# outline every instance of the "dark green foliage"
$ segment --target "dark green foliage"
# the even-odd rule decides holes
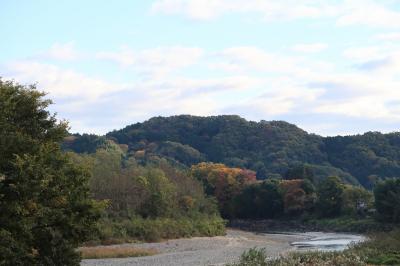
[[[158,145],[166,141],[171,141],[190,146],[201,153],[207,161],[224,162],[230,166],[247,168],[259,171],[258,177],[261,179],[275,173],[283,175],[289,167],[297,162],[309,162],[317,163],[322,162],[326,156],[319,150],[322,144],[322,138],[314,135],[310,135],[293,125],[280,121],[264,122],[249,122],[237,116],[196,117],[192,116],[176,116],[172,117],[156,117],[149,120],[144,123],[140,123],[129,126],[122,130],[109,133],[107,137],[115,139],[120,143],[127,144],[133,148],[139,143],[143,144],[141,148],[145,148],[151,143]]]
[[[390,222],[394,222],[399,223],[400,221],[400,179],[390,179],[378,183],[374,188],[375,202],[376,209],[379,216],[382,220]]]
[[[66,151],[72,151],[78,153],[94,153],[98,149],[105,146],[106,144],[106,139],[105,137],[101,137],[93,134],[84,134],[82,135],[78,134],[74,134],[65,138],[62,144],[62,148]]]
[[[173,166],[163,158],[141,166],[133,156],[109,139],[109,143],[91,154],[71,154],[76,163],[85,165],[92,174],[90,181],[90,189],[94,198],[98,200],[105,200],[109,203],[106,212],[99,225],[100,239],[92,239],[97,242],[106,243],[121,242],[133,240],[140,240],[153,241],[163,239],[183,237],[220,235],[224,233],[224,222],[219,215],[216,201],[212,198],[206,196],[203,191],[202,184],[187,172]]]
[[[185,115],[168,117],[156,117],[142,123],[133,124],[123,129],[108,133],[106,137],[120,144],[128,145],[130,153],[139,161],[154,161],[161,157],[175,164],[188,166],[203,161],[209,161],[217,163],[223,163],[231,167],[247,168],[256,171],[258,179],[286,177],[291,179],[312,174],[314,180],[318,182],[327,176],[337,176],[347,183],[355,185],[361,184],[370,189],[376,180],[380,178],[400,176],[400,133],[383,134],[374,132],[370,132],[363,135],[324,138],[313,134],[309,134],[295,126],[282,121],[260,122],[247,121],[237,116],[222,116],[200,117]],[[88,144],[88,137],[81,136],[85,139],[81,151],[94,151]],[[70,148],[80,145],[70,144]],[[74,142],[78,143],[78,135]]]
[[[365,189],[359,186],[346,185],[344,188],[342,200],[342,214],[354,217],[366,217],[368,210],[373,208],[373,202],[374,198],[372,192]]]
[[[241,184],[236,182],[233,173],[243,171],[237,168],[229,168],[222,164],[204,163],[192,166],[192,175],[198,179],[203,181],[208,194],[216,197],[223,217],[231,219],[237,218],[242,219],[275,219],[303,217],[308,219],[314,217],[326,217],[330,218],[334,217],[345,216],[355,218],[362,218],[371,217],[371,211],[373,208],[373,197],[371,192],[359,186],[345,185],[336,177],[329,177],[318,184],[317,189],[309,179],[296,179],[286,180],[270,179],[262,181],[255,181],[250,178],[249,182],[245,182]]]
[[[219,209],[222,216],[226,218],[233,218],[235,215],[235,210],[234,201],[235,197],[241,193],[246,186],[255,182],[256,182],[256,176],[255,172],[244,169],[227,167],[223,164],[205,163],[200,163],[191,167],[191,175],[196,179],[202,182],[206,193],[216,198],[218,202]]]
[[[68,156],[62,153],[58,144],[66,134],[67,125],[63,122],[59,123],[46,109],[51,102],[43,99],[44,94],[37,92],[34,86],[25,87],[12,82],[4,82],[0,80],[0,194],[0,265],[79,265],[80,257],[74,248],[91,237],[95,229],[95,224],[99,217],[100,206],[90,199],[87,183],[89,177],[87,172],[73,164]]]
[[[205,156],[202,154],[197,150],[188,145],[183,145],[176,142],[166,141],[161,143],[157,147],[157,148],[154,152],[163,156],[170,158],[172,158],[177,161],[181,163],[186,165],[190,165],[205,161]]]
[[[395,177],[400,176],[399,172],[400,166],[400,133],[382,134],[378,132],[369,132],[362,135],[339,137],[330,137],[325,139],[325,147],[329,155],[329,162],[333,165],[349,173],[357,178],[361,184],[368,188],[372,188],[373,184],[368,177],[372,175],[375,175],[379,177]]]
[[[145,178],[147,193],[148,193],[147,198],[140,207],[138,213],[145,217],[166,217],[171,216],[174,211],[179,208],[175,195],[177,189],[172,183],[165,175],[163,171],[156,169],[148,169],[143,177]]]
[[[317,203],[317,207],[319,212],[322,217],[334,217],[340,215],[341,213],[343,198],[343,189],[344,191],[343,185],[338,177],[328,177],[319,185],[317,195],[318,196]]]
[[[41,145],[50,142],[61,141],[65,135],[67,126],[65,123],[58,123],[55,117],[51,115],[46,109],[52,101],[43,99],[44,94],[37,91],[34,86],[26,87],[12,82],[0,80],[0,152],[1,156],[0,163],[0,170],[2,174],[7,174],[15,169],[14,163],[16,155],[29,154],[34,154],[39,151]]]
[[[150,164],[142,166],[137,163],[134,158],[126,157],[123,151],[115,144],[107,149],[99,149],[95,154],[80,156],[78,154],[76,159],[82,163],[86,163],[92,173],[90,184],[91,191],[95,199],[102,200],[109,200],[108,214],[114,217],[130,217],[136,215],[153,218],[158,217],[169,217],[186,216],[198,213],[207,213],[213,215],[217,213],[215,202],[204,195],[201,183],[193,178],[187,173],[170,165],[168,162],[160,161],[156,164]]]
[[[283,197],[280,190],[278,180],[267,180],[260,183],[251,185],[245,188],[241,194],[236,197],[235,202],[235,208],[236,214],[238,218],[274,218],[278,217],[282,215],[284,210],[283,201]]]
[[[344,171],[339,168],[334,167],[326,164],[322,165],[309,165],[307,166],[311,167],[314,174],[314,179],[315,183],[319,183],[320,182],[328,176],[338,176],[345,183],[353,185],[360,185],[359,181],[353,176],[347,172]]]
[[[140,137],[137,142],[127,142],[128,149],[122,150],[122,145],[109,140],[107,147],[87,156],[94,158],[94,177],[91,182],[95,199],[111,199],[109,213],[126,216],[139,215],[146,217],[171,217],[177,213],[181,214],[193,209],[202,212],[202,204],[208,201],[199,196],[193,197],[193,191],[182,192],[176,191],[181,187],[189,187],[182,184],[184,178],[173,179],[185,174],[181,163],[189,164],[208,159],[206,155],[188,144],[180,144],[182,134],[191,139],[192,143],[196,143],[197,135],[187,136],[187,130],[192,130],[201,122],[207,124],[210,118],[202,118],[187,116],[168,118],[156,118],[142,124],[135,124],[132,128],[147,126],[150,128],[130,131],[135,136]],[[333,217],[341,215],[349,215],[353,217],[365,217],[370,216],[369,210],[373,208],[370,194],[363,189],[348,185],[344,186],[342,181],[352,184],[358,184],[354,177],[326,163],[322,165],[314,164],[294,163],[289,166],[284,175],[287,180],[270,180],[253,184],[236,182],[235,174],[244,170],[227,167],[221,164],[204,163],[191,167],[210,166],[209,171],[198,176],[192,171],[193,176],[204,183],[206,193],[217,198],[220,211],[225,218],[248,218],[259,219],[283,217],[295,217],[318,214],[323,217]],[[257,123],[245,121],[236,117],[213,117],[213,133],[217,135],[218,124],[223,123],[230,127],[237,124],[244,125],[248,124],[257,125]],[[245,160],[231,156],[228,164],[242,166],[249,165]],[[268,126],[293,128],[284,123],[272,123],[260,122],[261,126]],[[261,160],[252,164],[260,171],[268,171],[266,166]],[[326,175],[331,172],[338,173],[342,178],[330,178],[326,180]],[[173,125],[177,120],[181,123],[173,128],[163,122],[167,119]],[[173,131],[174,141],[166,140],[169,131]],[[191,119],[200,122],[190,126],[184,123]],[[146,132],[154,128],[158,129],[147,137]],[[186,130],[175,132],[181,126]],[[109,137],[115,141],[118,140],[118,136]],[[213,165],[222,169],[212,169]],[[160,164],[164,166],[160,172]]]
[[[291,168],[285,173],[284,178],[289,180],[294,179],[306,179],[312,182],[314,182],[314,173],[312,167],[308,166],[310,165],[303,164],[302,165],[298,165]]]

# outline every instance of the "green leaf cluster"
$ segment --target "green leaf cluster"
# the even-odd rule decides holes
[[[89,199],[89,189],[87,184],[89,176],[85,170],[75,166],[68,156],[61,151],[59,144],[67,133],[67,125],[64,121],[60,122],[46,110],[51,101],[44,99],[44,94],[36,90],[35,86],[24,86],[11,81],[0,81],[0,214],[0,265],[79,265],[80,257],[74,248],[91,237],[96,227],[96,222],[100,215],[101,204]]]

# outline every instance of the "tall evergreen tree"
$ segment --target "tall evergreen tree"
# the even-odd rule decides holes
[[[380,219],[384,221],[400,223],[400,179],[389,179],[384,181],[379,182],[374,189],[375,203],[376,209]]]
[[[89,192],[87,184],[88,176],[87,172],[73,164],[68,156],[60,151],[60,144],[67,132],[67,123],[58,121],[47,109],[52,101],[44,99],[45,94],[37,91],[34,85],[24,86],[11,81],[4,81],[0,79],[0,219],[0,265],[79,265],[80,255],[75,251],[79,244],[88,239],[95,229],[95,225],[100,213],[100,205],[89,198]]]
[[[341,211],[342,204],[343,198],[343,192],[344,188],[343,185],[338,177],[333,176],[327,178],[319,185],[317,193],[318,195],[317,207],[320,212],[321,216],[326,217],[334,217],[340,215]]]

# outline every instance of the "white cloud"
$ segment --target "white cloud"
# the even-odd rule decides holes
[[[286,80],[271,80],[271,81],[264,83],[265,88],[261,94],[244,98],[226,108],[227,111],[231,113],[240,114],[245,110],[250,119],[270,119],[295,112],[306,114],[311,111],[310,107],[324,91],[320,89],[311,89],[291,82]]]
[[[209,20],[214,19],[228,13],[240,13],[244,14],[253,13],[259,14],[265,21],[307,19],[326,18],[335,18],[338,26],[359,25],[365,25],[377,27],[400,28],[400,12],[390,9],[390,2],[385,1],[361,0],[348,0],[334,1],[330,2],[321,0],[282,0],[278,1],[270,0],[249,0],[245,1],[235,0],[156,0],[151,7],[151,12],[172,15],[182,15],[188,18],[198,20]]]
[[[74,130],[104,133],[103,129],[109,125],[116,128],[125,124],[158,115],[171,115],[184,113],[199,115],[208,115],[226,113],[235,113],[257,119],[281,118],[287,115],[334,115],[364,119],[378,119],[384,121],[400,121],[400,106],[393,100],[400,99],[400,81],[397,76],[400,71],[400,50],[394,46],[350,47],[342,54],[355,69],[351,72],[346,72],[336,68],[329,63],[313,60],[311,56],[290,56],[282,53],[275,53],[253,46],[232,47],[217,51],[204,51],[200,48],[174,46],[140,50],[135,51],[125,47],[115,52],[99,53],[95,57],[104,60],[110,60],[123,66],[135,73],[146,73],[141,78],[126,84],[115,84],[101,78],[86,75],[70,69],[65,69],[58,66],[32,61],[15,61],[6,65],[6,78],[13,78],[23,83],[38,82],[40,88],[46,89],[57,102],[57,109],[66,114],[74,114],[76,118],[70,119]],[[89,106],[93,113],[104,110],[104,106],[110,109],[105,113],[114,112],[112,116],[96,124],[91,120],[94,115],[85,115]],[[191,66],[197,75],[193,76],[181,70]],[[389,59],[379,65],[381,58]]]
[[[5,78],[12,78],[22,83],[38,83],[39,88],[44,88],[52,97],[61,98],[78,98],[86,100],[93,100],[105,94],[123,89],[117,85],[108,83],[100,79],[89,77],[87,76],[72,70],[66,70],[54,65],[41,63],[33,61],[15,61],[6,65],[8,75]]]
[[[284,56],[268,52],[262,49],[256,47],[248,46],[243,46],[241,47],[234,47],[225,49],[218,54],[220,57],[220,61],[216,66],[223,67],[227,70],[242,71],[247,71],[250,69],[259,71],[282,72],[294,72],[297,68],[296,63],[297,65],[298,59],[293,57]]]
[[[180,0],[163,0],[155,2],[152,6],[152,11],[156,13],[175,14],[184,14],[192,19],[205,20],[211,19],[222,14],[226,8],[225,1],[217,0],[194,0],[190,1]]]
[[[317,17],[321,17],[325,15],[330,15],[334,10],[322,2],[324,1],[302,1],[284,0],[280,1],[262,0],[249,0],[245,1],[235,0],[161,0],[154,2],[151,9],[153,13],[160,13],[170,15],[183,15],[191,19],[202,20],[210,20],[230,12],[241,13],[254,12],[258,13],[266,20],[288,20],[302,18]]]
[[[315,53],[320,52],[324,50],[328,47],[328,45],[324,43],[312,43],[308,44],[297,44],[292,47],[292,50],[299,52],[306,53]]]
[[[216,106],[218,102],[221,106],[226,104],[226,97],[223,99],[219,98],[219,95],[225,95],[229,94],[233,95],[259,87],[265,82],[262,79],[245,76],[225,76],[227,77],[211,78],[201,78],[197,79],[184,77],[173,77],[158,79],[151,79],[137,83],[134,85],[138,91],[139,90],[146,100],[141,100],[140,105],[146,105],[145,111],[146,110],[158,109],[162,107],[165,108],[169,106],[175,110],[183,110],[180,104],[186,101],[205,100],[214,101]],[[161,104],[154,104],[160,100]],[[198,105],[194,105],[191,110]],[[185,106],[189,106],[188,104],[184,104]],[[207,106],[203,106],[203,108],[207,108]],[[200,108],[197,112],[201,112]]]
[[[365,96],[351,99],[341,102],[333,102],[322,104],[315,108],[315,111],[319,113],[337,114],[361,118],[376,119],[382,119],[400,121],[400,112],[393,112],[393,110],[390,110],[384,101],[380,101],[374,96]]]
[[[288,114],[331,114],[368,119],[381,119],[386,121],[399,120],[398,107],[388,106],[388,102],[394,99],[400,99],[400,80],[396,77],[400,70],[400,51],[394,47],[384,46],[372,46],[370,47],[355,47],[345,50],[344,55],[355,68],[352,72],[346,73],[329,66],[324,68],[323,63],[305,59],[301,57],[293,57],[267,52],[256,47],[234,47],[226,49],[221,52],[217,66],[224,67],[226,71],[232,71],[250,75],[263,75],[265,79],[264,84],[260,85],[264,92],[261,96],[247,98],[233,110],[237,112],[244,110],[251,110],[261,117],[263,113],[267,117]]]
[[[343,54],[346,58],[359,61],[364,61],[382,58],[383,57],[387,55],[388,51],[382,46],[377,46],[379,45],[375,46],[357,47],[354,47],[348,48],[343,51]]]
[[[397,72],[390,69],[382,69],[377,73],[364,72],[340,73],[334,73],[327,75],[322,75],[314,77],[314,82],[320,82],[321,86],[318,87],[325,89],[325,94],[323,98],[318,99],[313,107],[313,112],[321,114],[336,114],[348,117],[353,117],[365,119],[379,119],[382,121],[400,121],[400,111],[390,104],[394,99],[400,99],[400,80],[396,79]]]
[[[39,54],[38,57],[49,59],[65,61],[70,61],[79,59],[82,55],[77,51],[76,51],[74,42],[70,42],[66,43],[56,43],[53,45],[46,51]]]
[[[337,25],[341,26],[356,25],[365,25],[373,27],[394,28],[400,28],[400,12],[390,9],[390,7],[385,6],[385,1],[359,0],[348,0],[343,3],[342,9],[342,13],[339,17],[337,21]]]
[[[174,46],[170,47],[162,47],[135,51],[127,47],[120,48],[120,51],[114,52],[100,52],[95,56],[99,59],[109,60],[117,63],[125,67],[130,67],[141,73],[155,75],[153,74],[162,75],[193,65],[199,61],[203,54],[203,50],[196,47],[191,47]]]
[[[134,64],[136,60],[136,57],[133,51],[127,47],[123,47],[117,52],[99,52],[96,54],[96,58],[99,59],[115,62],[124,67],[126,67]]]
[[[388,44],[384,44],[379,46],[353,47],[346,49],[343,53],[344,57],[354,61],[354,65],[357,70],[366,71],[374,71],[380,73],[376,73],[379,77],[384,76],[391,76],[400,72],[400,46]]]
[[[400,32],[391,32],[389,33],[384,33],[375,35],[374,37],[377,39],[385,41],[395,41],[400,40]]]
[[[242,92],[254,86],[259,86],[262,81],[258,79],[244,76],[231,76],[233,77],[210,78],[197,79],[180,77],[170,77],[166,79],[150,80],[143,81],[132,85],[136,91],[140,92],[140,99],[132,98],[127,105],[122,105],[124,108],[119,116],[123,125],[127,121],[138,121],[155,116],[162,115],[166,116],[180,114],[205,115],[214,115],[220,113],[222,108],[231,101],[227,100],[227,94],[234,95]],[[127,99],[118,101],[122,102]]]
[[[320,90],[314,90],[309,88],[297,86],[289,87],[286,88],[281,85],[278,90],[271,91],[250,101],[249,104],[254,106],[260,110],[263,110],[265,114],[269,116],[274,115],[286,114],[291,112],[295,109],[300,109],[306,113],[309,108],[307,107],[309,104],[314,102],[323,91],[319,89]]]

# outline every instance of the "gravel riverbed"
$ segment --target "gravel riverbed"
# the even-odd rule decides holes
[[[125,244],[115,246],[132,246],[140,248],[151,248],[157,250],[159,254],[152,256],[131,258],[109,259],[97,259],[83,260],[81,266],[129,266],[133,265],[148,266],[160,265],[165,266],[184,266],[223,265],[230,262],[236,261],[244,251],[252,247],[265,248],[266,252],[268,256],[278,256],[296,248],[290,245],[291,242],[306,240],[308,236],[301,234],[263,234],[248,232],[237,230],[227,230],[226,236],[208,237],[198,237],[186,239],[178,239],[157,243]]]

